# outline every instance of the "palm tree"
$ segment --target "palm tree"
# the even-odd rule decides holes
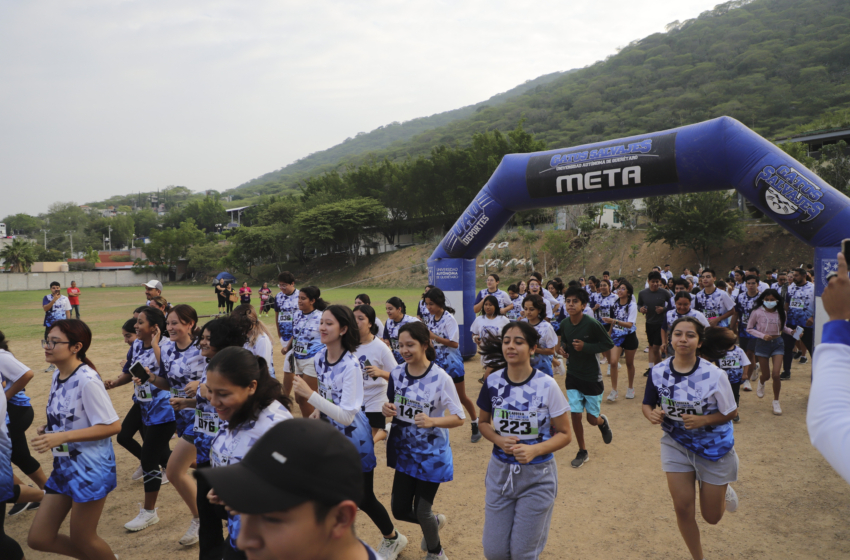
[[[13,239],[11,244],[6,245],[0,252],[0,257],[4,262],[3,267],[12,272],[28,272],[35,259],[34,245],[30,242],[18,239]]]

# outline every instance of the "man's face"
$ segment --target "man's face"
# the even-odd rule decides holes
[[[701,283],[704,288],[709,288],[714,286],[715,280],[714,275],[709,272],[704,272],[701,276]]]
[[[610,280],[610,278],[608,274],[603,274],[603,279],[608,280]]]
[[[283,282],[278,282],[278,286],[281,292],[282,292],[286,295],[291,295],[294,290],[294,284],[291,284]]]
[[[157,288],[152,288],[145,286],[145,291],[147,299],[150,300],[161,295],[161,290],[155,289]]]
[[[585,306],[577,296],[571,296],[565,299],[565,304],[567,313],[571,316],[581,315]]]
[[[781,272],[778,276],[777,281],[780,286],[785,284],[787,280],[787,278],[786,274],[782,273]]]
[[[661,284],[661,281],[657,279],[653,279],[648,281],[650,291],[655,292],[658,290]]]
[[[677,284],[675,287],[675,291],[676,293],[680,292],[687,291],[687,286],[681,284]]]
[[[310,501],[285,511],[266,514],[241,514],[241,527],[237,542],[238,548],[246,553],[248,560],[312,560],[323,558],[339,539],[338,515],[335,507],[323,522],[316,522],[314,506]]]
[[[55,296],[61,292],[61,287],[55,285],[50,287],[51,293],[51,294]]]
[[[664,270],[665,272],[669,272],[670,271],[670,267],[669,265],[665,265]]]
[[[754,279],[751,279],[746,282],[746,284],[748,292],[752,295],[758,291],[758,281]]]
[[[805,278],[804,275],[797,271],[796,270],[793,274],[793,279],[796,284],[801,285],[805,282]]]

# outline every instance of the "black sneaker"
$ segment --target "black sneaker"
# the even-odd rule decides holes
[[[478,423],[471,423],[472,430],[471,441],[472,443],[476,443],[481,440],[482,436],[478,427]]]
[[[737,415],[733,418],[733,422],[736,423],[740,422],[740,416],[736,414]]]
[[[587,450],[580,450],[577,454],[575,459],[571,463],[572,468],[580,468],[583,464],[589,460],[589,456]]]
[[[644,377],[648,377],[650,375],[652,368],[648,368],[644,373],[643,375]]]
[[[27,507],[34,504],[24,502],[22,503],[18,503],[14,504],[12,508],[8,511],[7,516],[11,518],[21,514],[25,512],[29,508]]]
[[[805,364],[808,363],[808,359],[806,356],[802,356],[799,360],[800,365],[801,364]]]
[[[784,372],[780,374],[780,380],[790,380],[791,375],[790,372]]]
[[[795,360],[799,359],[803,353],[796,351],[792,353],[792,358]]]
[[[599,416],[603,419],[603,424],[598,426],[602,434],[603,440],[605,444],[610,444],[612,440],[613,435],[607,418],[604,414]]]

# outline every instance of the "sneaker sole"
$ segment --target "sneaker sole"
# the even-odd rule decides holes
[[[580,468],[584,464],[589,461],[589,456],[588,456],[584,458],[583,462],[577,465],[573,464],[573,462],[571,462],[571,466],[574,468]]]
[[[11,513],[11,509],[10,508],[10,512],[5,515],[9,518],[16,517],[22,514],[28,510],[29,504],[25,504],[20,510],[13,513]]]
[[[185,542],[181,539],[182,540],[178,541],[180,545],[185,546],[191,546],[199,542],[199,537],[197,536],[190,542]]]
[[[125,524],[125,529],[131,532],[138,532],[158,523],[160,519],[156,519],[149,522],[145,525],[139,528],[128,528]]]
[[[607,418],[604,414],[600,414],[600,418],[603,418],[608,427],[608,432],[611,436],[611,438],[609,441],[605,441],[605,437],[604,432],[602,433],[603,437],[603,442],[606,444],[610,444],[613,438],[613,432],[610,427],[610,424]]]

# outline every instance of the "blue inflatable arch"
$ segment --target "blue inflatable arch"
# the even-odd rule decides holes
[[[465,357],[476,353],[468,328],[474,319],[473,305],[476,293],[476,258],[517,211],[540,208],[735,188],[757,207],[804,242],[817,248],[816,290],[819,297],[825,275],[835,262],[835,255],[842,239],[850,237],[850,200],[774,145],[732,118],[721,118],[661,132],[558,150],[505,156],[492,176],[445,237],[428,261],[430,283],[442,289],[453,303],[461,330],[460,350]]]

